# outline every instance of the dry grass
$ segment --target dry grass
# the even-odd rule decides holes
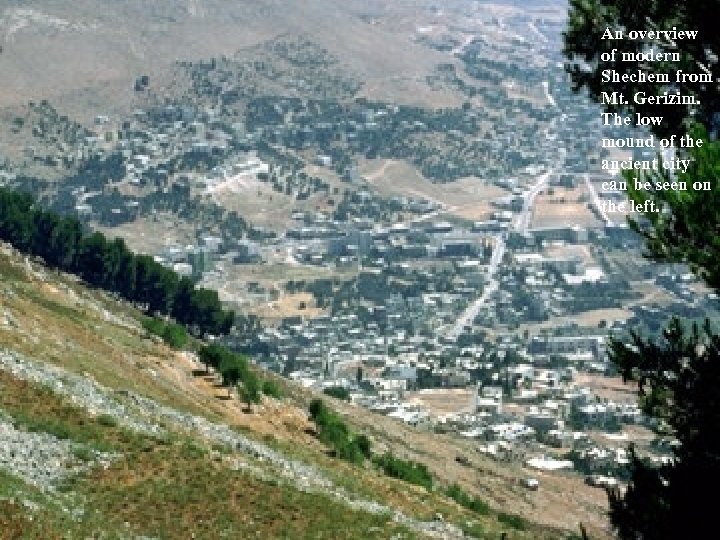
[[[607,499],[603,491],[585,486],[580,476],[563,473],[541,473],[514,463],[498,463],[479,454],[473,442],[451,436],[420,431],[383,416],[368,413],[359,407],[335,401],[335,405],[356,428],[373,436],[396,454],[425,463],[436,477],[448,484],[456,482],[468,492],[488,502],[491,507],[500,510],[510,509],[533,522],[563,529],[577,531],[577,523],[584,523],[593,538],[609,538],[606,519]],[[521,486],[521,480],[532,475],[540,479],[541,487],[538,492],[530,492]],[[454,458],[459,455],[467,457],[472,462],[469,467],[457,463]]]
[[[123,224],[116,227],[103,227],[96,224],[93,230],[98,230],[110,238],[118,237],[123,238],[128,246],[134,251],[143,253],[156,254],[173,245],[179,245],[183,246],[196,243],[194,227],[173,215],[163,214],[154,219],[141,217],[132,222]]]
[[[279,299],[272,301],[265,306],[261,306],[251,311],[264,319],[276,320],[284,317],[299,316],[310,318],[318,317],[327,311],[316,307],[313,295],[309,293],[298,293],[294,294],[282,294]]]
[[[600,227],[602,224],[587,206],[591,200],[586,185],[583,184],[575,188],[564,188],[555,186],[546,190],[536,198],[531,224],[533,228],[579,225],[585,227]]]
[[[29,516],[30,512],[3,501],[7,511],[0,519],[3,526],[0,538],[26,538],[85,537],[113,534],[151,536],[165,538],[335,538],[338,530],[346,530],[349,538],[385,538],[398,533],[407,533],[403,527],[393,524],[388,516],[350,510],[327,495],[301,493],[295,488],[273,480],[263,480],[231,469],[226,462],[216,457],[202,444],[182,436],[172,435],[157,439],[137,435],[88,415],[85,411],[71,405],[45,389],[19,381],[0,371],[0,408],[11,415],[19,425],[33,430],[47,431],[73,441],[122,454],[108,469],[97,469],[88,475],[69,480],[61,486],[62,492],[74,494],[74,498],[84,509],[83,520],[76,520],[56,506],[52,496],[41,496],[11,477],[0,474],[0,497],[27,492],[44,509]]]
[[[155,448],[138,455],[129,469],[123,462],[106,471],[98,472],[77,487],[88,495],[100,514],[110,517],[108,525],[111,530],[126,530],[130,533],[175,538],[227,538],[335,538],[341,529],[350,538],[386,538],[405,530],[391,522],[387,516],[353,511],[327,496],[304,494],[278,482],[260,480],[246,474],[229,470],[221,464],[211,461],[204,453],[189,446]]]
[[[410,401],[419,403],[428,409],[432,416],[436,417],[445,414],[463,412],[469,410],[471,406],[471,402],[474,390],[470,389],[428,389],[408,393],[406,398]]]
[[[507,194],[506,190],[487,183],[483,179],[475,177],[464,178],[447,184],[435,184],[428,180],[413,166],[405,162],[394,160],[367,160],[361,163],[360,173],[382,194],[388,196],[401,196],[420,197],[433,201],[441,203],[447,207],[447,213],[470,219],[481,219],[489,213],[488,202]]]

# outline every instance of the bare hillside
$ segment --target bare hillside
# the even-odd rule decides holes
[[[362,79],[370,90],[415,100],[424,98],[416,89],[425,86],[424,78],[445,55],[412,42],[416,18],[426,12],[423,2],[402,4],[375,2],[321,0],[287,1],[159,0],[151,3],[138,0],[99,1],[32,0],[28,2],[13,1],[0,3],[0,69],[3,74],[0,107],[22,104],[33,99],[48,99],[73,114],[112,110],[127,110],[135,104],[134,79],[143,73],[158,79],[177,60],[189,60],[228,55],[279,36],[306,35],[327,48]]]

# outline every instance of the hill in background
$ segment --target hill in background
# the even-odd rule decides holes
[[[381,2],[314,0],[299,2],[264,0],[249,2],[228,2],[221,0],[161,0],[149,3],[138,0],[103,2],[96,0],[78,0],[70,10],[66,1],[5,2],[0,12],[0,43],[3,47],[0,62],[4,83],[0,95],[0,107],[21,105],[32,99],[48,99],[72,116],[132,110],[137,97],[132,91],[134,79],[141,74],[151,74],[154,81],[168,71],[176,60],[196,60],[225,55],[231,56],[239,50],[282,36],[306,35],[327,48],[363,80],[369,93],[409,101],[442,102],[449,98],[430,92],[423,79],[446,56],[412,41],[418,15],[430,14],[430,2],[389,3]]]

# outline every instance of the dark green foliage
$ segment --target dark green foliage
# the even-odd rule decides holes
[[[187,332],[183,326],[173,323],[167,323],[161,319],[153,317],[144,319],[142,323],[144,328],[149,332],[160,337],[171,347],[175,349],[182,349],[187,345],[189,338]]]
[[[281,399],[284,394],[280,385],[275,381],[271,379],[267,379],[262,382],[262,392],[264,395],[272,397],[277,399]]]
[[[151,313],[160,313],[164,314],[169,313],[173,297],[176,291],[178,279],[176,274],[170,270],[155,262],[152,257],[146,255],[136,256],[136,279],[134,291],[143,291],[142,300],[146,305],[146,310]]]
[[[310,416],[317,426],[319,440],[332,449],[336,457],[358,464],[363,463],[365,459],[371,459],[386,475],[424,487],[428,490],[432,489],[433,481],[432,475],[424,464],[398,458],[388,452],[381,456],[372,456],[371,440],[364,434],[354,434],[340,417],[325,405],[322,399],[317,398],[312,400],[309,406]]]
[[[371,456],[371,445],[369,439],[363,435],[357,435],[352,432],[341,418],[327,407],[321,399],[314,399],[311,403],[309,408],[310,416],[317,426],[319,440],[332,449],[336,457],[358,464]]]
[[[208,370],[212,367],[213,368],[218,369],[222,363],[224,359],[233,354],[227,348],[217,344],[211,344],[209,345],[204,345],[198,352],[198,356],[201,362],[205,365]]]
[[[106,414],[102,414],[97,417],[97,423],[103,426],[108,427],[118,427],[118,422],[116,418],[112,416]]]
[[[519,515],[500,512],[497,517],[498,521],[511,527],[517,530],[523,531],[527,529],[528,525],[526,520]]]
[[[403,480],[410,483],[424,487],[429,490],[432,489],[433,481],[432,475],[424,464],[399,458],[388,452],[381,456],[376,456],[374,459],[375,464],[379,466],[386,475]]]
[[[171,323],[166,325],[162,335],[163,340],[170,346],[176,349],[181,349],[187,345],[189,338],[187,332],[183,326],[173,323]]]
[[[341,387],[330,387],[324,389],[323,393],[329,396],[339,399],[347,401],[350,399],[350,395],[348,389]]]
[[[262,381],[250,367],[246,356],[236,353],[221,345],[215,343],[201,347],[198,353],[198,357],[208,370],[212,367],[220,372],[224,385],[230,388],[237,387],[241,399],[249,405],[253,403],[259,403],[263,392],[280,398],[281,393],[276,384],[271,381]]]
[[[309,406],[309,412],[312,419],[315,420],[321,415],[327,412],[327,409],[324,403],[321,399],[316,398],[312,400]]]
[[[159,264],[151,256],[133,254],[121,239],[108,240],[100,232],[86,233],[78,220],[38,208],[31,196],[0,187],[0,238],[23,252],[42,257],[47,264],[61,270],[76,273],[91,285],[117,293],[126,299],[143,306],[148,314],[171,315],[198,336],[228,334],[234,322],[234,314],[222,308],[217,292],[194,287],[191,282]],[[169,339],[182,338],[175,329]]]
[[[238,387],[241,399],[248,405],[255,403],[259,403],[261,400],[261,390],[262,386],[260,380],[254,372],[250,371],[244,374],[241,380],[242,381],[242,385]]]
[[[165,324],[163,320],[153,317],[147,318],[142,321],[142,325],[148,332],[157,336],[161,336],[164,330]]]
[[[446,489],[446,495],[452,499],[460,505],[477,513],[484,515],[488,514],[490,510],[488,505],[483,501],[466,493],[461,487],[456,484],[453,484]]]
[[[611,517],[622,538],[665,538],[698,537],[702,528],[709,526],[713,518],[714,505],[713,498],[704,496],[720,481],[720,440],[716,433],[720,420],[720,396],[717,391],[720,380],[720,338],[707,322],[702,328],[695,325],[687,331],[678,320],[674,318],[660,341],[646,340],[634,334],[631,345],[612,341],[612,356],[625,380],[633,380],[638,384],[643,412],[661,420],[661,431],[676,438],[681,444],[675,449],[674,462],[657,468],[634,456],[631,468],[631,483],[624,497],[615,492],[611,493]]]
[[[667,190],[654,192],[635,189],[630,175],[626,176],[630,196],[639,204],[651,199],[663,212],[645,214],[643,221],[634,221],[630,224],[645,237],[648,257],[661,262],[684,262],[690,265],[691,269],[710,286],[715,289],[720,289],[720,196],[720,141],[709,141],[704,129],[695,126],[692,131],[692,137],[705,139],[704,146],[690,150],[687,157],[694,158],[686,173],[678,173],[675,180],[687,182],[689,188],[695,182],[708,183],[711,189],[707,191],[692,190],[682,191]],[[671,180],[668,171],[652,171],[642,178],[647,182],[666,182]]]
[[[228,387],[234,387],[242,380],[244,385],[251,377],[251,373],[248,366],[247,359],[239,354],[229,353],[222,358],[219,368],[223,381],[223,384]],[[257,379],[253,372],[252,378]]]
[[[720,76],[720,64],[715,60],[720,52],[720,35],[717,31],[718,2],[714,0],[643,0],[636,2],[621,0],[571,0],[567,29],[564,35],[565,46],[564,52],[569,61],[567,66],[576,89],[585,88],[594,99],[601,101],[601,91],[625,93],[626,106],[607,104],[603,106],[609,111],[640,113],[644,116],[663,115],[662,125],[652,128],[660,136],[685,132],[687,118],[694,117],[708,127],[718,122],[717,113],[720,109],[720,95],[715,84],[707,84],[675,82],[677,69],[688,73],[702,73],[707,69],[715,82]],[[622,52],[636,53],[645,50],[649,43],[657,45],[658,52],[679,53],[680,61],[651,62],[652,72],[668,74],[671,82],[667,84],[654,82],[602,83],[602,70],[613,69],[621,75],[636,72],[641,62],[622,62]],[[697,39],[676,40],[672,47],[668,40],[617,40],[601,39],[605,30],[672,30],[674,26],[678,30],[695,30],[699,32]],[[633,97],[636,92],[645,92],[647,96],[663,95],[664,90],[673,93],[678,90],[684,95],[694,95],[699,101],[700,105],[661,105],[635,104]],[[601,54],[610,52],[617,48],[615,61],[600,61]]]
[[[355,442],[360,452],[366,459],[370,459],[372,457],[372,453],[371,442],[367,436],[362,433],[355,438]]]

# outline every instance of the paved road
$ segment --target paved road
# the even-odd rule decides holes
[[[488,300],[499,289],[499,283],[496,277],[497,271],[506,251],[505,234],[494,235],[494,248],[488,268],[487,276],[488,280],[481,295],[471,303],[467,307],[450,327],[446,327],[440,332],[452,339],[457,338],[466,326],[470,326]],[[516,230],[524,234],[528,232],[534,204],[537,197],[547,186],[550,177],[564,166],[566,155],[566,148],[558,148],[558,158],[554,167],[539,176],[530,189],[523,194],[524,201],[522,209],[514,225]],[[551,130],[555,127],[556,118],[549,127],[543,131],[546,138]],[[552,96],[548,95],[552,101]]]
[[[505,253],[506,249],[505,243],[503,235],[496,235],[494,238],[494,247],[488,267],[488,281],[483,290],[482,294],[469,305],[456,321],[444,334],[451,338],[455,339],[463,330],[465,326],[471,325],[487,301],[498,288],[499,284],[496,277],[497,271]]]
[[[504,235],[494,235],[494,247],[488,267],[487,277],[488,279],[481,295],[470,304],[451,327],[445,331],[445,335],[454,340],[462,332],[465,326],[470,326],[490,297],[498,290],[499,285],[496,275],[506,250],[505,239]],[[536,197],[547,185],[549,178],[556,171],[552,169],[539,176],[536,182],[523,196],[524,200],[523,207],[515,224],[516,231],[527,233]]]
[[[516,222],[515,223],[517,231],[523,234],[528,232],[534,204],[537,197],[545,188],[551,175],[555,173],[555,169],[552,169],[539,176],[535,184],[527,191],[523,195],[524,200],[522,209]]]

